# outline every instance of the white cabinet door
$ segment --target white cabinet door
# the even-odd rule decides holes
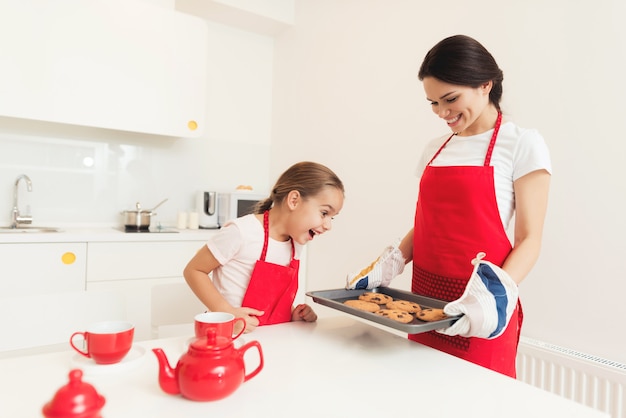
[[[12,243],[10,244],[0,244],[0,298],[85,290],[86,256],[86,243],[36,243],[18,244]]]
[[[180,312],[189,312],[188,327],[192,331],[193,312],[199,313],[203,311],[203,306],[190,290],[185,294],[177,290],[170,299],[157,292],[158,298],[153,297],[155,289],[163,285],[178,284],[183,288],[187,286],[183,277],[183,270],[188,262],[206,241],[160,241],[155,242],[96,242],[88,244],[87,290],[116,291],[125,297],[127,319],[135,324],[135,340],[142,340],[153,338],[153,319],[157,319],[161,323],[168,323],[167,318],[180,318]]]
[[[148,242],[88,242],[88,255],[87,282],[102,281],[133,280],[137,279],[152,278],[182,277],[183,270],[188,262],[202,246],[206,244],[206,241],[152,241]]]
[[[174,311],[179,308],[173,303],[168,305],[154,306],[152,299],[152,289],[161,285],[177,283],[182,285],[186,285],[183,278],[177,277],[175,278],[143,279],[133,280],[108,281],[98,282],[89,282],[87,285],[87,291],[108,291],[115,292],[122,295],[125,305],[126,319],[135,325],[135,332],[134,337],[137,341],[150,339],[153,337],[152,330],[152,309],[168,309]],[[189,324],[190,336],[192,336],[193,324],[193,317],[189,317]],[[191,295],[190,302],[195,302],[195,296]]]
[[[179,137],[199,137],[205,127],[206,111],[206,74],[208,50],[208,27],[202,19],[137,0],[24,0],[2,2],[0,8],[0,115],[14,117]]]
[[[25,349],[32,353],[69,349],[68,341],[73,332],[85,330],[92,323],[102,321],[126,319],[125,304],[121,295],[114,292],[100,292],[80,290],[68,292],[56,292],[49,294],[29,294],[25,296],[17,296],[1,299],[0,305],[0,336],[0,357],[21,354],[26,354]]]

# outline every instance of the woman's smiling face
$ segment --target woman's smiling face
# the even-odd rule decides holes
[[[492,85],[491,81],[476,88],[447,83],[433,77],[424,77],[423,84],[427,99],[430,101],[433,112],[446,121],[451,130],[455,133],[466,136],[482,133],[494,127],[488,112],[484,110],[490,106],[489,95]]]

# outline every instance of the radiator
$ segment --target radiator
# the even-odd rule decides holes
[[[522,337],[519,345],[517,359],[517,379],[524,382],[609,414],[613,418],[626,418],[626,365],[536,340]]]

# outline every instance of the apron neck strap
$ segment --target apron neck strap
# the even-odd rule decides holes
[[[265,261],[268,246],[269,238],[269,211],[265,211],[263,218],[264,238],[264,242],[261,256],[259,260]],[[289,240],[291,241],[292,253],[291,258],[294,259],[295,255],[295,246],[292,239]]]
[[[494,129],[490,143],[485,157],[484,166],[488,166],[490,165],[490,161],[494,147],[495,147],[496,140],[501,124],[502,117],[502,113],[498,111],[498,114],[494,128]]]
[[[488,149],[485,158],[484,162],[484,166],[489,166],[493,150],[495,146],[496,139],[501,125],[502,117],[502,113],[498,111],[498,115],[495,124],[494,129]],[[455,134],[453,133],[444,143],[438,150],[430,160],[427,165],[430,165],[443,149],[452,138]]]

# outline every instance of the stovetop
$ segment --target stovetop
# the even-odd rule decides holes
[[[147,229],[128,228],[124,227],[119,227],[113,228],[123,232],[128,233],[178,233],[179,231],[174,228],[163,227],[159,225],[159,226],[154,227]]]

